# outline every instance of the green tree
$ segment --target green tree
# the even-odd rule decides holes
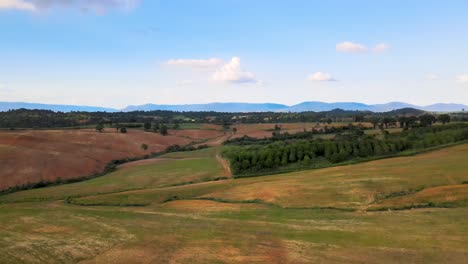
[[[127,129],[125,127],[121,127],[120,129],[120,133],[127,133]]]
[[[163,125],[160,126],[160,134],[164,136],[168,135],[168,131],[167,126],[163,124]]]
[[[405,116],[400,116],[399,118],[398,116],[398,120],[400,127],[400,128],[404,128],[407,127],[408,118]]]
[[[288,155],[286,151],[283,151],[282,157],[281,160],[281,165],[284,166],[288,164]]]
[[[309,166],[311,164],[311,160],[309,156],[307,155],[305,155],[303,160],[302,162],[304,166]]]
[[[97,131],[100,133],[103,131],[104,127],[102,124],[98,124],[98,126],[97,124],[95,128],[96,130]]]
[[[419,119],[421,126],[431,126],[436,120],[435,116],[434,116],[430,114],[425,114],[421,116],[420,115]]]
[[[354,121],[357,122],[364,122],[364,115],[358,115],[354,116]]]
[[[446,114],[441,114],[440,116],[439,114],[438,121],[444,124],[449,123],[450,123],[451,119],[450,115]]]
[[[145,152],[148,148],[148,145],[144,143],[142,145],[141,143],[141,147]]]
[[[378,117],[372,117],[370,121],[373,125],[373,128],[376,129],[380,121],[380,118]]]
[[[293,163],[296,162],[296,153],[295,149],[291,149],[291,152],[289,154],[289,162]]]
[[[246,169],[250,168],[250,163],[248,159],[244,159],[242,162],[242,166],[241,164],[243,170],[248,170]]]
[[[154,132],[158,132],[160,128],[160,124],[158,123],[154,123],[152,128]]]
[[[144,129],[146,130],[150,130],[151,128],[151,123],[149,122],[144,122]]]

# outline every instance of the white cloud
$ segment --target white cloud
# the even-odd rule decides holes
[[[253,73],[245,71],[241,68],[240,59],[239,57],[233,57],[230,62],[224,65],[215,72],[211,78],[215,81],[227,82],[236,83],[256,83],[258,82],[255,77]]]
[[[27,2],[23,0],[0,0],[0,9],[14,9],[21,10],[34,11],[36,8],[37,7],[33,4],[29,2]]]
[[[194,68],[201,67],[216,67],[222,64],[223,62],[224,61],[218,58],[211,58],[209,59],[172,59],[170,60],[165,64],[173,66],[177,66],[196,67]]]
[[[330,74],[322,72],[316,72],[310,75],[309,75],[308,79],[311,81],[318,81],[323,82],[336,81]]]
[[[462,83],[468,83],[468,74],[461,74],[463,75],[459,75],[457,78],[458,81]]]
[[[381,44],[378,44],[372,49],[374,52],[381,53],[388,51],[390,47],[388,44],[384,43],[379,43]]]
[[[54,8],[67,8],[76,9],[80,11],[91,11],[99,13],[105,12],[111,9],[122,9],[127,10],[135,8],[139,4],[140,0],[0,0],[0,9],[16,9],[20,10],[31,11],[44,10]]]
[[[336,44],[336,50],[340,52],[351,53],[360,53],[367,52],[369,49],[365,46],[361,44],[355,43],[348,41],[347,41],[340,43]]]

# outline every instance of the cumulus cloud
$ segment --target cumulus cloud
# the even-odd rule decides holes
[[[340,43],[336,44],[336,50],[340,52],[351,53],[360,53],[367,52],[369,49],[365,46],[361,44],[355,43],[348,41],[347,41]]]
[[[322,72],[316,72],[312,74],[307,78],[311,81],[326,82],[332,81],[336,81],[330,74]]]
[[[77,9],[81,11],[91,11],[100,13],[105,12],[112,9],[126,9],[124,10],[132,9],[137,6],[140,0],[0,0],[0,9],[15,9],[29,11],[45,10],[53,8],[68,8]]]
[[[215,72],[212,77],[213,81],[217,81],[235,83],[256,83],[258,82],[255,77],[253,73],[245,71],[242,69],[239,57],[233,57],[230,62],[224,65]]]
[[[390,47],[388,44],[384,43],[379,43],[381,44],[377,44],[372,50],[375,52],[376,52],[380,53],[388,51]]]
[[[223,62],[224,61],[218,58],[211,58],[209,59],[173,59],[170,60],[165,64],[169,65],[174,66],[197,67],[215,67],[220,66]]]
[[[463,75],[459,75],[457,78],[458,81],[462,83],[468,83],[468,74],[461,74]]]

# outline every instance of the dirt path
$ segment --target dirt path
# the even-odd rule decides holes
[[[221,157],[221,156],[218,149],[218,153],[217,151],[216,156],[217,161],[221,164],[224,169],[225,173],[225,176],[232,178],[232,175],[230,167],[227,161]]]

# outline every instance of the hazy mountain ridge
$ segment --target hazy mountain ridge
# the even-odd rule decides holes
[[[118,109],[102,107],[88,106],[70,105],[48,104],[35,103],[17,102],[0,102],[0,111],[5,111],[18,109],[23,108],[28,109],[49,110],[59,112],[57,111],[64,112],[78,111],[91,112],[97,112],[101,111],[106,112],[114,112],[121,111]]]
[[[242,103],[236,102],[218,103],[196,104],[166,105],[153,104],[137,105],[131,105],[121,109],[89,106],[67,105],[42,104],[38,103],[10,102],[0,102],[0,111],[5,111],[22,108],[29,109],[36,109],[58,111],[64,112],[77,111],[98,112],[96,111],[114,112],[121,111],[125,112],[136,111],[152,111],[156,110],[179,111],[204,111],[227,112],[265,112],[269,111],[278,112],[299,112],[312,111],[316,112],[329,111],[337,109],[360,111],[385,112],[405,108],[412,108],[426,111],[437,112],[447,112],[460,111],[463,109],[468,109],[468,105],[447,103],[438,103],[425,106],[421,106],[400,102],[391,102],[384,104],[367,104],[355,102],[340,102],[330,103],[315,101],[309,101],[290,106],[282,104],[270,103]]]
[[[143,111],[159,110],[182,111],[204,111],[227,112],[256,112],[279,111],[289,107],[286,105],[270,103],[241,103],[230,102],[226,103],[219,103],[197,104],[171,105],[148,104],[137,106],[128,106],[121,110],[126,112],[130,111],[145,110]]]
[[[337,109],[360,111],[384,112],[406,108],[412,108],[426,111],[443,112],[460,111],[463,109],[468,109],[468,105],[444,103],[439,103],[425,106],[421,106],[400,102],[391,102],[384,104],[367,104],[356,102],[338,102],[330,103],[315,101],[309,101],[290,106],[280,104],[268,103],[220,103],[198,104],[176,105],[165,105],[149,104],[138,106],[129,106],[121,110],[124,111],[132,111],[141,110],[145,111],[158,110],[183,111],[204,111],[227,112],[262,112],[266,111],[287,112],[296,112],[315,111],[313,112],[329,111]]]

